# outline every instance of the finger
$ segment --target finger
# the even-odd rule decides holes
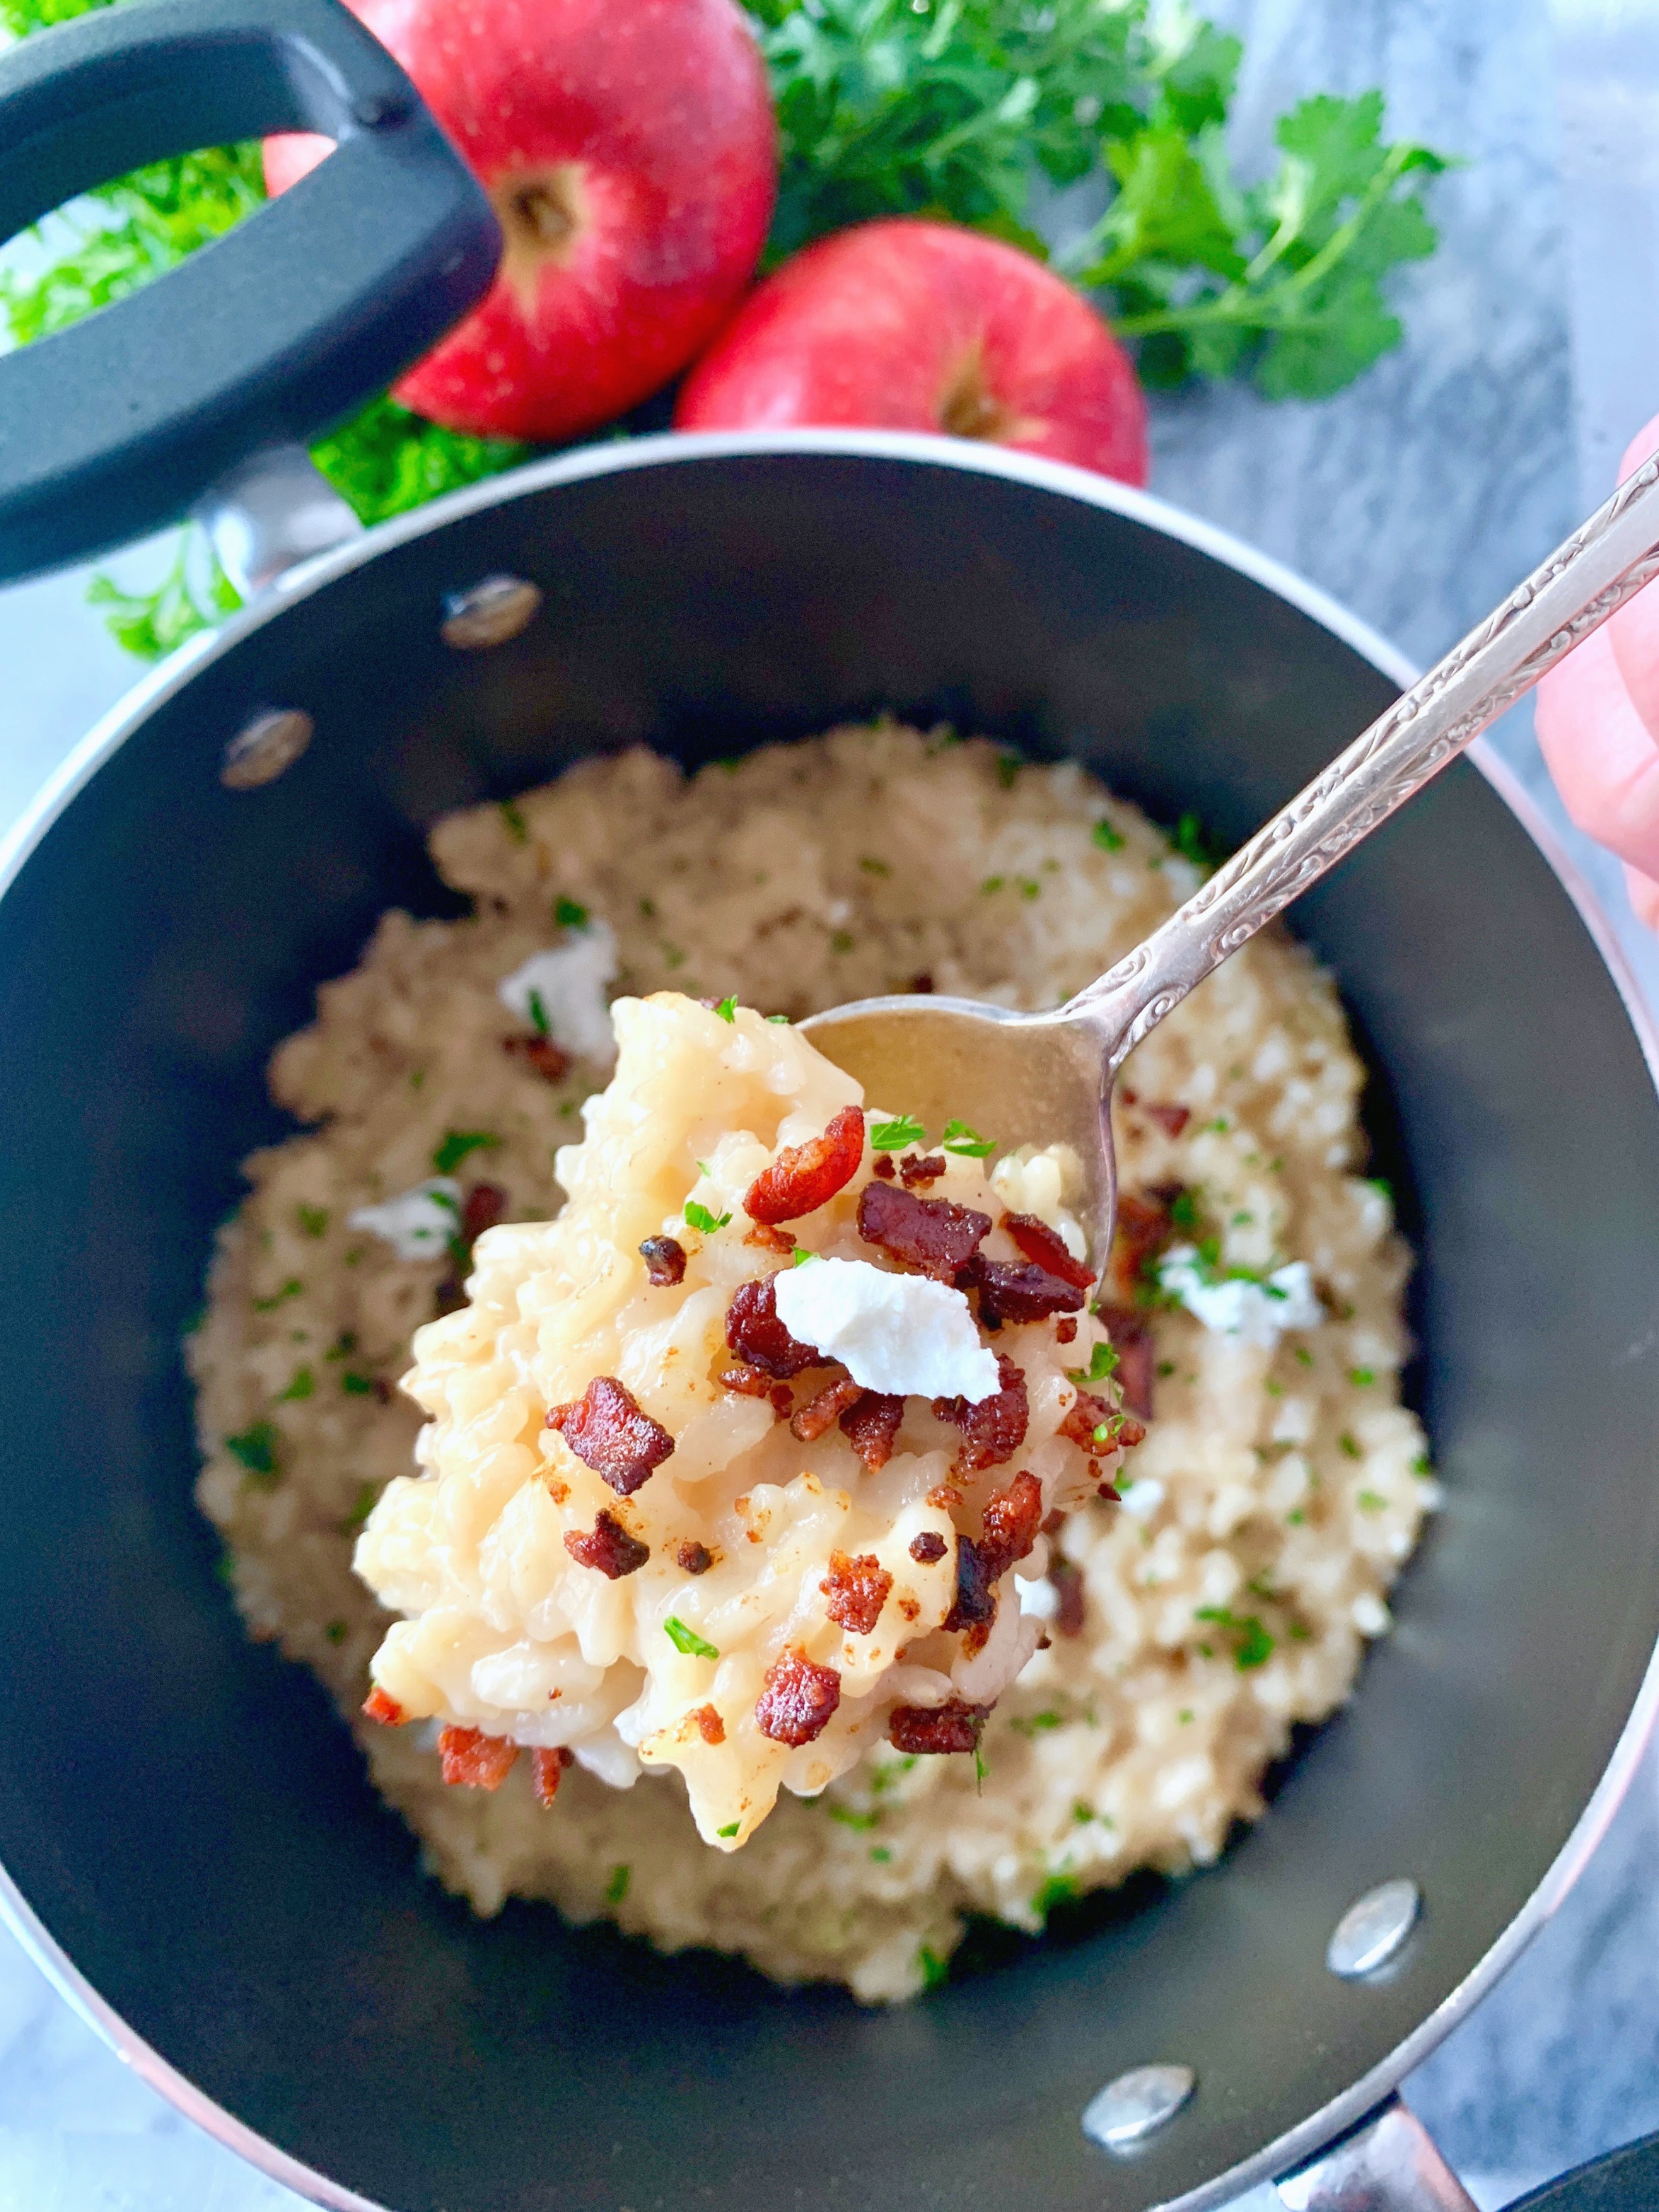
[[[1536,720],[1538,740],[1570,816],[1578,826],[1636,868],[1659,878],[1659,748],[1632,702],[1605,627],[1597,631],[1545,678],[1539,687]]]
[[[1616,614],[1607,626],[1612,638],[1613,654],[1638,714],[1650,729],[1659,732],[1659,590],[1650,585]],[[1619,481],[1623,483],[1659,449],[1659,416],[1656,416],[1635,436],[1620,462]]]
[[[1650,928],[1659,930],[1659,882],[1627,865],[1625,871],[1626,888],[1632,907],[1638,919]]]

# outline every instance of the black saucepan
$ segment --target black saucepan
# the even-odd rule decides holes
[[[13,1918],[74,1997],[181,2106],[319,2202],[427,2212],[616,2212],[616,2207],[1194,2209],[1294,2166],[1368,2114],[1486,1986],[1558,1899],[1610,1813],[1646,1729],[1659,1611],[1659,1117],[1645,1042],[1579,891],[1491,763],[1456,765],[1300,903],[1295,925],[1336,972],[1371,1064],[1374,1138],[1418,1249],[1412,1384],[1449,1491],[1349,1709],[1302,1744],[1262,1820],[1211,1872],[1087,1902],[1042,1943],[1009,1941],[922,2001],[881,2014],[702,1954],[674,1960],[521,1905],[483,1924],[428,1881],[311,1679],[246,1641],[211,1572],[178,1344],[246,1151],[281,1133],[261,1067],[390,904],[453,912],[423,854],[423,830],[445,809],[516,791],[586,753],[648,741],[690,763],[884,708],[1083,761],[1164,819],[1190,805],[1235,838],[1267,813],[1395,695],[1400,664],[1318,595],[1208,530],[1103,480],[946,441],[825,434],[621,443],[531,467],[325,553],[152,677],[78,754],[13,842],[0,878],[0,1217],[9,1347],[0,1442],[0,1832]],[[301,188],[137,300],[0,364],[0,574],[46,566],[157,520],[256,448],[313,433],[475,297],[494,259],[489,217],[386,59],[324,0],[140,0],[20,47],[0,64],[0,232],[111,169],[211,138],[303,124],[332,131],[356,261],[295,281]],[[1080,2124],[1103,2084],[1155,2061],[1193,2069],[1194,2094],[1133,2157],[1112,2155]],[[1369,1980],[1334,1977],[1326,1945],[1352,1900],[1399,1876],[1419,1885],[1424,1911],[1403,1952]],[[455,599],[492,576],[536,585],[540,611],[506,643],[468,652],[441,635]],[[95,362],[142,341],[173,380],[137,428],[112,418]],[[223,779],[227,746],[255,723],[293,745],[315,734],[274,780]],[[282,469],[258,462],[243,483],[269,547]],[[1421,2203],[1426,2168],[1355,2203]]]

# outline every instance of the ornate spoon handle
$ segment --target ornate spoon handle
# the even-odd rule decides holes
[[[1514,592],[1252,837],[1141,945],[1069,1003],[1060,1016],[1085,1018],[1106,1042],[1109,1077],[1138,1042],[1201,981],[1405,802],[1629,598],[1659,574],[1659,455],[1654,456]]]

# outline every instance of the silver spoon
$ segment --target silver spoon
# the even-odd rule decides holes
[[[813,1016],[800,1025],[818,1048],[862,1083],[870,1103],[921,1120],[935,1140],[950,1117],[995,1137],[999,1153],[1024,1145],[1067,1144],[1081,1162],[1082,1184],[1073,1208],[1091,1232],[1095,1265],[1103,1267],[1115,1222],[1116,1190],[1109,1109],[1112,1082],[1131,1049],[1206,976],[1403,804],[1659,570],[1659,455],[1654,456],[1512,593],[1266,824],[1140,945],[1055,1012],[1028,1015],[970,1000],[916,995],[866,999]]]

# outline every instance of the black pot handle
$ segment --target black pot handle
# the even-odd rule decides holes
[[[487,289],[501,247],[491,206],[397,64],[338,0],[124,0],[34,35],[0,55],[0,243],[80,191],[154,160],[275,131],[316,131],[338,142],[334,153],[280,198],[139,291],[70,328],[0,357],[0,581],[19,578],[104,550],[177,517],[233,465],[265,447],[309,440],[384,386],[449,329]]]

